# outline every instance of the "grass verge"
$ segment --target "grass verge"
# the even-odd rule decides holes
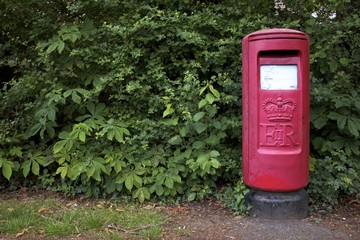
[[[38,239],[55,238],[82,237],[88,239],[127,239],[131,238],[144,239],[160,239],[162,234],[162,225],[169,219],[164,215],[152,208],[144,208],[134,205],[123,205],[112,202],[92,202],[78,204],[76,201],[69,202],[55,198],[42,199],[12,200],[0,200],[0,234],[8,238],[19,238],[24,237]]]

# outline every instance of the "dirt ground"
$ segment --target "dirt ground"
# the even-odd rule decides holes
[[[322,240],[335,239],[360,239],[360,201],[352,199],[343,199],[333,212],[322,214],[313,214],[307,218],[302,220],[283,221],[277,220],[267,220],[238,216],[234,216],[231,211],[222,207],[222,203],[214,199],[210,199],[205,201],[199,202],[188,203],[180,205],[152,206],[160,211],[168,215],[170,219],[162,226],[163,230],[162,239],[181,240],[188,240],[192,239],[205,240],[237,239],[266,240],[283,240],[318,239]],[[25,200],[31,198],[38,198],[55,197],[64,198],[63,196],[49,192],[39,191],[35,192],[29,191],[20,191],[11,193],[0,193],[0,199],[4,199]],[[89,200],[78,198],[78,204],[87,203]],[[69,239],[90,239],[83,236],[76,238],[66,238]],[[0,232],[0,240],[4,240],[7,238],[2,237]],[[74,199],[65,199],[69,201],[74,201]],[[132,235],[128,239],[134,239]]]
[[[231,211],[223,208],[220,202],[213,200],[209,200],[199,203],[191,203],[181,206],[169,207],[173,216],[172,225],[166,228],[167,232],[164,235],[164,239],[235,239],[268,240],[287,239],[291,240],[304,239],[360,239],[360,205],[358,201],[353,201],[345,198],[333,212],[324,214],[314,214],[305,219],[288,221],[272,220],[257,219],[232,215]]]

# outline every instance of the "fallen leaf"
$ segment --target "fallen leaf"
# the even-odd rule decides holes
[[[73,201],[68,203],[65,205],[67,208],[73,207],[77,207],[77,201]]]
[[[98,207],[100,209],[104,209],[105,208],[102,204],[99,204],[95,206]]]
[[[38,213],[47,213],[51,210],[48,208],[40,208],[38,211]]]
[[[355,200],[350,201],[350,204],[355,204],[353,203],[360,204],[360,200],[355,199]]]
[[[243,217],[241,216],[236,216],[232,218],[234,219],[232,220],[239,221],[243,219]]]
[[[17,233],[15,237],[18,238],[24,235],[25,234],[24,230],[23,232]]]
[[[24,229],[22,232],[16,234],[15,238],[16,237],[17,238],[22,237],[27,231],[28,233],[29,228]]]
[[[105,231],[112,234],[115,232],[111,230],[112,229],[106,228],[105,227]]]
[[[29,189],[26,187],[21,187],[19,191],[23,193],[28,192]]]
[[[147,210],[151,210],[155,208],[156,205],[155,204],[151,205],[147,205],[141,208]]]

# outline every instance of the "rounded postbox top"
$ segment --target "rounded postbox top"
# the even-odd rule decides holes
[[[249,41],[253,41],[267,39],[300,39],[307,40],[308,36],[304,33],[300,31],[291,29],[281,28],[275,28],[273,29],[259,30],[248,35],[244,38],[248,38]]]

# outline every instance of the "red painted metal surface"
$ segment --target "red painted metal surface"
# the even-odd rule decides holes
[[[303,188],[308,184],[309,174],[309,45],[309,39],[307,35],[299,31],[287,29],[272,29],[258,31],[247,35],[242,42],[242,86],[243,110],[242,114],[243,120],[243,144],[242,148],[243,164],[243,176],[245,184],[254,189],[279,192],[293,191]],[[281,73],[290,75],[295,70],[297,84],[292,85],[291,76],[282,76]],[[284,84],[283,80],[291,82]],[[281,70],[286,68],[291,70]],[[261,77],[261,72],[265,77]],[[284,90],[281,86],[285,85]]]

